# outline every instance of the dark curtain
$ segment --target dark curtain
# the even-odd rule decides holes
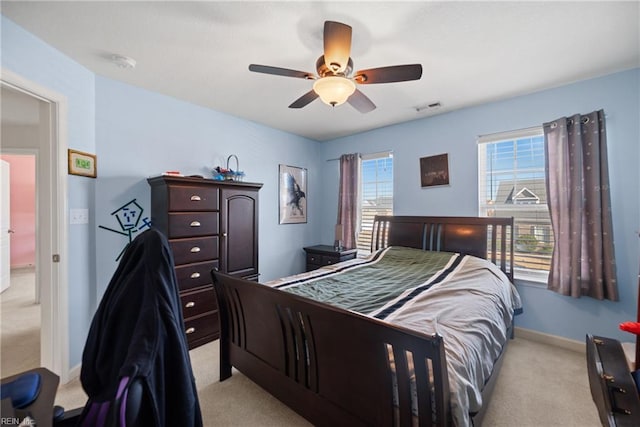
[[[549,289],[563,295],[578,297],[584,295],[599,299],[618,300],[611,211],[605,121],[605,113],[601,110],[584,115],[560,118],[544,125],[547,189],[547,197],[555,240],[548,285]]]
[[[341,234],[344,247],[348,249],[356,248],[357,244],[357,238],[358,206],[360,153],[354,153],[352,154],[345,154],[340,157],[340,180],[337,223],[336,232],[336,241]]]

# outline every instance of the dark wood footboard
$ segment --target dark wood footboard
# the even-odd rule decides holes
[[[449,385],[442,336],[428,336],[272,288],[212,271],[220,312],[221,325],[220,348],[221,353],[220,380],[229,378],[233,366],[270,393],[314,424],[332,426],[411,426],[414,415],[419,426],[450,425]],[[411,375],[415,375],[418,408],[412,408]]]

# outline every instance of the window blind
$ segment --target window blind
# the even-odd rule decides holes
[[[515,223],[514,237],[515,245],[514,265],[516,277],[534,280],[546,280],[554,243],[547,203],[545,167],[544,138],[542,127],[517,130],[478,137],[479,184],[479,216],[514,217]]]
[[[362,155],[361,172],[360,180],[361,184],[361,191],[359,227],[357,242],[358,249],[364,251],[370,250],[374,216],[379,215],[393,215],[393,157],[391,152],[383,152],[381,153]]]

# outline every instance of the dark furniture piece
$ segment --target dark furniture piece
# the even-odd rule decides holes
[[[14,408],[10,397],[2,400],[2,419],[4,420],[1,425],[19,425],[26,416],[30,417],[36,422],[39,427],[49,427],[53,425],[54,413],[54,402],[59,382],[59,378],[57,375],[45,368],[37,368],[4,378],[1,381],[2,385],[11,383],[26,374],[33,373],[40,375],[39,389],[36,399],[23,408]]]
[[[166,235],[173,251],[182,305],[185,328],[190,349],[219,338],[218,309],[210,273],[214,269],[249,280],[258,280],[258,192],[262,184],[231,181],[219,181],[188,177],[160,176],[148,179],[151,189],[151,209],[152,225]]]
[[[262,285],[249,282],[212,271],[221,317],[220,356],[220,381],[231,376],[234,367],[314,424],[332,426],[399,425],[444,426],[452,423],[447,366],[443,339],[439,334],[427,335]],[[421,249],[455,251],[475,255],[493,261],[512,279],[513,275],[513,218],[425,217],[384,217],[375,218],[372,248],[379,248],[389,245],[408,246]],[[502,361],[503,349],[483,390],[483,411],[472,415],[474,425],[480,425]],[[416,384],[419,414],[412,413],[411,381],[414,377]],[[393,374],[389,366],[390,352],[393,356]],[[397,384],[397,396],[394,395],[392,383]]]
[[[304,250],[306,253],[306,271],[311,271],[327,265],[330,265],[356,258],[357,253],[357,249],[343,249],[337,250],[334,246],[326,245],[317,245],[315,246],[305,247]]]
[[[621,344],[618,340],[587,334],[586,339],[587,361],[588,375],[592,397],[597,408],[602,425],[607,427],[640,426],[640,401],[637,386],[629,370],[628,363]]]

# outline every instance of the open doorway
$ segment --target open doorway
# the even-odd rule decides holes
[[[41,313],[36,276],[36,154],[10,154],[2,153],[0,157],[4,171],[1,192],[3,196],[1,219],[8,227],[3,226],[3,237],[7,240],[3,247],[2,271],[6,273],[0,296],[1,329],[0,338],[2,352],[0,356],[0,371],[4,377],[40,366],[40,349]]]
[[[1,155],[21,155],[32,156],[35,166],[35,219],[36,223],[33,298],[39,302],[40,325],[39,332],[39,356],[34,357],[32,363],[48,368],[59,375],[63,384],[69,377],[68,345],[67,265],[57,260],[66,258],[66,226],[64,221],[66,206],[66,170],[61,160],[66,160],[66,136],[67,104],[66,98],[3,68],[0,89],[2,131],[0,149]],[[3,346],[2,357],[14,349]],[[11,344],[16,350],[21,351],[18,340]],[[3,376],[9,375],[3,362]],[[37,352],[24,349],[30,354]]]

